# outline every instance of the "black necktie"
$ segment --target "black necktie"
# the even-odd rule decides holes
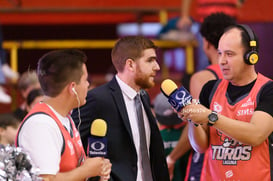
[[[148,153],[146,137],[143,114],[142,109],[141,99],[139,94],[137,94],[134,100],[135,100],[136,111],[137,115],[138,126],[140,139],[140,146],[141,158],[141,162],[143,170],[142,175],[142,180],[145,181],[153,181],[151,171],[150,161]]]

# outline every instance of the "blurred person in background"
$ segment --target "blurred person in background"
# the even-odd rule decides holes
[[[35,89],[40,88],[40,85],[36,71],[37,70],[29,70],[25,72],[20,76],[20,77],[17,84],[18,89],[22,97],[23,101],[20,106],[15,109],[13,113],[19,120],[23,120],[27,113],[27,104],[26,100],[28,95],[31,90]]]
[[[160,132],[163,140],[165,150],[166,160],[168,167],[171,181],[181,181],[185,179],[188,160],[189,152],[191,149],[191,147],[187,137],[187,133],[182,135],[186,137],[181,139],[186,141],[180,144],[184,144],[179,151],[181,155],[180,158],[172,162],[169,157],[169,155],[176,146],[182,134],[181,133],[185,131],[186,126],[187,122],[182,121],[174,111],[165,95],[163,93],[159,93],[155,98],[153,103],[154,107],[154,112],[159,125]]]
[[[213,13],[223,13],[237,20],[239,9],[243,4],[245,0],[196,0],[196,12],[197,16],[195,21],[202,23],[205,18]],[[179,19],[177,23],[177,27],[181,29],[185,28],[189,28],[192,24],[193,20],[190,14],[191,5],[193,0],[182,0],[181,3],[181,14]]]
[[[13,114],[9,113],[3,113],[5,114],[0,114],[0,147],[3,147],[9,145],[13,145],[16,137],[16,135],[20,122]]]
[[[42,102],[42,101],[44,97],[44,95],[42,89],[34,89],[30,91],[28,95],[26,100],[27,106],[26,110],[27,110],[28,113],[37,103]]]
[[[203,22],[204,18],[208,16],[213,13],[224,13],[229,16],[235,18],[233,19],[237,19],[239,12],[240,8],[243,4],[245,0],[196,0],[196,12],[197,16],[194,20],[190,14],[191,5],[194,0],[181,0],[181,14],[176,23],[176,27],[182,31],[190,31],[193,24],[196,28],[198,32],[200,32],[201,23]],[[198,52],[197,57],[197,64],[196,68],[198,71],[204,69],[209,63],[207,60],[206,55],[202,48],[203,47],[203,43],[201,34],[197,32],[196,36],[196,37],[198,41],[199,47],[197,51]]]
[[[6,53],[2,46],[3,42],[3,40],[2,29],[0,25],[0,103],[8,104],[12,102],[12,98],[11,97],[6,91],[4,85],[8,83],[9,82],[16,83],[19,77],[19,73],[11,69],[11,68],[7,62],[6,55]]]

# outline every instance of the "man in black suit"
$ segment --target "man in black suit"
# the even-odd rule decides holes
[[[169,181],[169,176],[164,154],[164,149],[162,139],[154,117],[151,111],[149,97],[145,89],[152,88],[155,84],[154,80],[156,72],[160,70],[159,64],[157,62],[156,47],[152,41],[141,36],[128,36],[120,39],[115,45],[112,51],[112,62],[118,72],[111,81],[99,87],[95,88],[88,92],[87,98],[87,102],[84,106],[80,108],[81,121],[80,128],[80,133],[85,150],[88,143],[88,138],[90,135],[90,127],[93,120],[100,118],[106,120],[108,128],[106,136],[108,140],[108,157],[112,164],[111,181]],[[141,97],[145,131],[149,159],[150,165],[150,169],[144,168],[141,163],[142,159],[141,146],[146,143],[142,142],[138,124],[137,112],[134,100],[138,93]],[[79,123],[78,110],[75,110],[72,115],[77,124]],[[150,179],[146,179],[142,176],[150,172],[153,177]]]

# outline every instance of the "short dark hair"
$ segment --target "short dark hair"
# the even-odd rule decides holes
[[[157,49],[157,48],[151,40],[142,36],[127,36],[118,40],[112,50],[111,57],[112,55],[112,62],[114,66],[118,72],[122,72],[127,59],[131,58],[132,59],[137,59],[141,57],[144,50],[150,48]]]
[[[26,101],[28,106],[30,106],[32,104],[36,97],[44,95],[42,89],[34,89],[30,91],[27,97]]]
[[[236,23],[235,19],[234,18],[223,13],[219,12],[220,13],[213,13],[205,18],[202,24],[201,25],[200,31],[202,36],[217,49],[220,38],[226,28],[232,25],[235,25]]]
[[[2,113],[4,114],[0,114],[0,127],[5,129],[9,126],[10,126],[14,128],[18,127],[19,123],[20,125],[20,120],[16,118],[13,114],[9,113]]]
[[[68,49],[64,50],[58,50],[52,51],[47,53],[39,59],[37,71],[38,76],[41,87],[45,95],[53,97],[57,96],[69,82],[75,81],[77,83],[79,82],[82,75],[83,74],[82,69],[82,65],[86,63],[87,57],[85,53],[79,50],[73,49]]]

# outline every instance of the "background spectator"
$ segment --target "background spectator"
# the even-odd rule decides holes
[[[20,122],[13,114],[9,113],[4,113],[6,114],[0,114],[0,142],[1,146],[12,145],[14,144],[15,139],[16,135]]]
[[[42,101],[44,96],[42,89],[34,89],[30,91],[28,95],[26,100],[27,104],[27,109],[26,109],[28,113],[34,106],[34,105]]]
[[[161,93],[160,93],[155,97],[154,104],[154,111],[158,122],[161,135],[163,140],[165,151],[166,158],[176,146],[180,137],[181,137],[181,134],[184,130],[187,123],[181,120],[174,111],[167,99],[166,96]],[[170,178],[173,181],[180,181],[184,180],[186,174],[189,152],[191,149],[191,145],[190,147],[189,141],[186,140],[180,150],[182,156],[178,159],[177,160],[172,162],[168,157],[166,161],[167,161],[168,166],[169,170]]]
[[[14,113],[16,117],[20,120],[23,120],[27,113],[27,104],[26,100],[29,93],[32,89],[40,88],[40,85],[37,74],[35,70],[28,70],[21,75],[18,81],[18,88],[21,95],[23,99],[23,101],[19,107],[15,109]]]

